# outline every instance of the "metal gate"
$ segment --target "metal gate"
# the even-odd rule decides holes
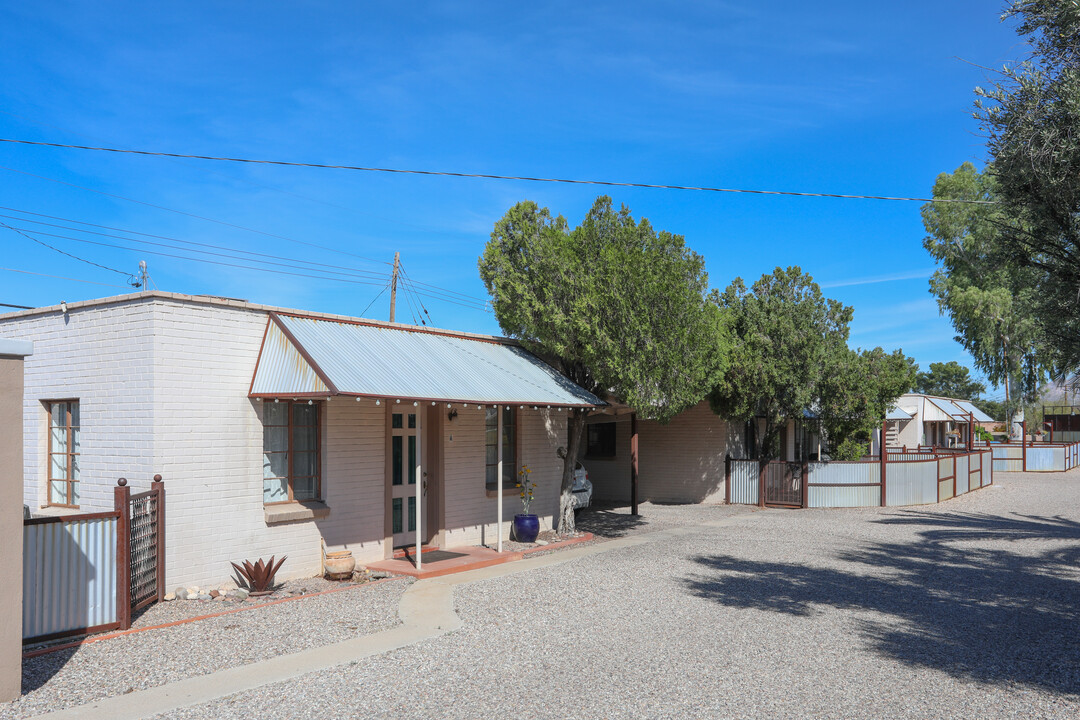
[[[764,467],[764,500],[766,505],[773,505],[791,507],[803,507],[804,473],[804,465],[800,462],[771,461]]]
[[[130,591],[130,604],[132,611],[138,610],[157,600],[163,595],[159,575],[161,569],[159,547],[160,540],[159,515],[162,490],[157,488],[131,496],[129,505],[130,533]]]

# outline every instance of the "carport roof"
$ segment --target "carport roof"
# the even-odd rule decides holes
[[[569,407],[596,407],[604,403],[516,344],[500,338],[477,338],[439,330],[395,327],[372,322],[337,320],[271,312],[249,392],[250,397],[317,397],[338,395],[457,402],[526,404]]]

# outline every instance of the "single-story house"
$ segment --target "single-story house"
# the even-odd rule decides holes
[[[959,399],[915,393],[906,393],[897,399],[887,418],[887,447],[966,447],[970,441],[973,425],[993,420],[969,401]]]
[[[577,459],[587,470],[596,501],[623,503],[631,501],[632,436],[635,430],[638,436],[638,500],[660,503],[721,503],[725,501],[725,458],[741,459],[755,457],[754,438],[758,423],[725,420],[712,411],[706,399],[678,414],[667,424],[636,418],[631,409],[613,402],[589,416]],[[816,458],[821,450],[818,439],[813,430],[812,413],[806,412],[806,421],[790,422],[780,438],[780,459],[792,461]]]
[[[387,559],[401,546],[497,545],[521,507],[515,484],[519,470],[527,465],[537,486],[532,508],[547,529],[557,515],[563,462],[557,452],[567,444],[567,408],[599,408],[605,404],[508,339],[332,315],[285,310],[237,300],[159,292],[140,293],[0,314],[0,336],[34,342],[35,352],[25,363],[23,498],[35,515],[54,515],[111,510],[117,478],[124,477],[135,492],[148,488],[154,474],[163,475],[166,491],[166,586],[215,584],[231,576],[230,561],[288,555],[281,577],[309,576],[320,572],[322,544],[330,551],[349,549],[360,564]]]

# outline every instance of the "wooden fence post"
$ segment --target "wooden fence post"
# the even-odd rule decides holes
[[[765,476],[767,465],[767,461],[759,460],[759,499],[758,503],[759,507],[765,507]]]
[[[1022,451],[1022,471],[1027,472],[1026,461],[1027,437],[1026,424],[1026,418],[1022,423],[1022,435],[1021,439]]]
[[[156,492],[156,507],[157,511],[156,528],[156,549],[157,553],[156,568],[157,602],[162,602],[165,593],[165,490],[161,474],[156,474],[151,485],[152,491]]]
[[[731,504],[731,461],[732,459],[729,451],[725,457],[725,504]]]
[[[120,478],[117,486],[114,490],[114,509],[118,512],[117,525],[117,554],[116,573],[117,577],[116,600],[116,612],[120,630],[125,630],[131,627],[130,556],[130,489],[125,478]]]
[[[887,471],[886,467],[888,460],[888,451],[886,446],[887,420],[883,422],[880,451],[880,507],[886,507],[886,493]]]
[[[639,439],[637,427],[636,413],[631,413],[631,513],[634,517],[639,515],[638,498],[639,452]]]

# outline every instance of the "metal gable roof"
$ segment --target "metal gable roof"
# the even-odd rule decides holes
[[[909,420],[913,418],[913,416],[898,406],[893,406],[888,409],[886,416],[886,420]]]
[[[957,400],[952,402],[966,412],[971,414],[976,422],[992,422],[994,419],[979,409],[972,403],[968,401],[961,401]]]
[[[375,397],[485,403],[497,402],[565,406],[598,406],[604,403],[525,350],[511,344],[444,333],[272,313],[250,391],[251,396],[326,395],[338,394]]]

